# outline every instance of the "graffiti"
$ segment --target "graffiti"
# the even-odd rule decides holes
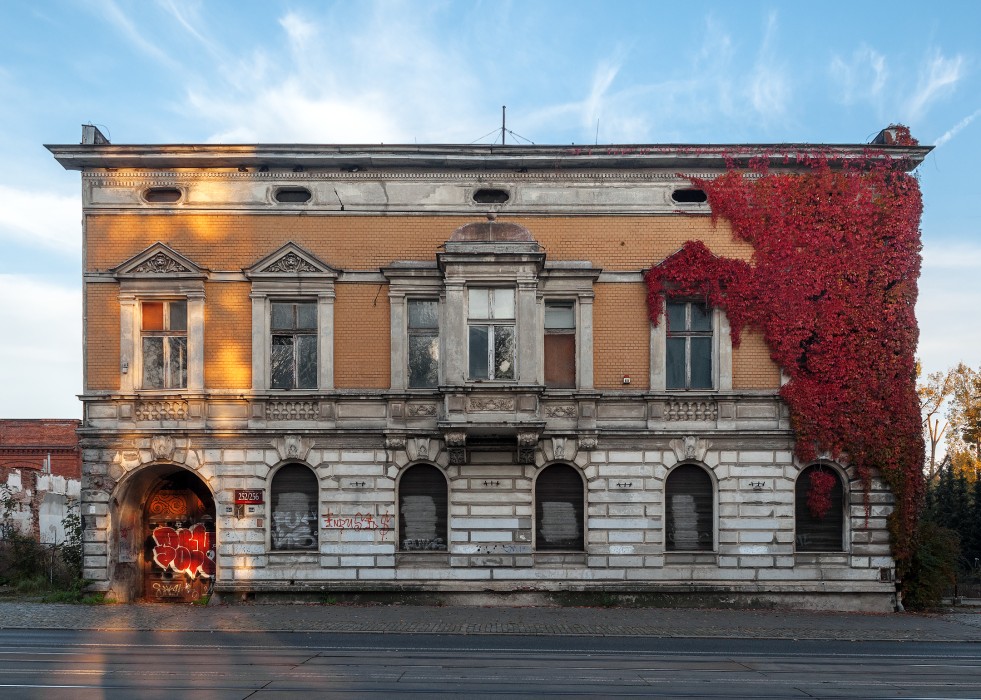
[[[185,582],[176,581],[174,582],[154,582],[152,585],[152,598],[183,598],[189,600],[198,600],[202,594],[210,593],[210,587],[202,590],[197,587]]]
[[[316,518],[309,494],[298,492],[287,492],[279,495],[277,504],[272,514],[272,542],[274,549],[284,550],[291,549],[316,549],[317,545],[316,524]]]
[[[378,530],[387,531],[393,529],[392,520],[391,514],[382,514],[376,519],[374,515],[370,513],[357,513],[352,516],[338,516],[328,512],[324,519],[323,528],[328,529]]]
[[[447,548],[446,543],[441,537],[436,537],[432,539],[403,539],[401,551],[445,551]]]
[[[192,579],[199,575],[208,578],[213,577],[215,573],[214,550],[214,540],[213,533],[209,532],[203,524],[199,523],[189,528],[176,528],[165,526],[154,528],[152,535],[155,545],[153,549],[153,562],[163,570],[172,570],[177,573],[185,574]]]

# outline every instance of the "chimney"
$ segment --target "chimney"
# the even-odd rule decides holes
[[[89,124],[84,124],[82,127],[82,145],[109,145],[110,142],[95,125]]]

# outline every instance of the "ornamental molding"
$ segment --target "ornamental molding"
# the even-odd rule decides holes
[[[718,419],[718,404],[712,400],[670,400],[665,403],[664,410],[664,421],[714,421]]]
[[[335,279],[339,273],[316,256],[291,241],[260,260],[253,266],[243,271],[248,279],[258,278],[308,277],[325,278]]]
[[[479,398],[469,397],[467,407],[467,412],[507,412],[515,410],[515,399],[512,397],[489,397]]]
[[[427,403],[425,404],[408,404],[406,408],[406,415],[409,417],[435,417],[437,414],[437,408],[435,403]]]
[[[320,419],[320,407],[318,401],[284,400],[269,400],[265,406],[265,416],[267,420],[276,421],[301,420],[305,421],[316,420]]]
[[[188,419],[188,402],[184,400],[145,400],[137,401],[134,407],[134,420],[139,421],[180,421]]]
[[[552,418],[575,418],[578,414],[578,410],[575,404],[564,404],[560,405],[545,405],[545,416]]]
[[[313,446],[313,441],[298,435],[285,435],[271,441],[272,446],[276,449],[281,460],[296,460],[305,461],[309,453]]]
[[[706,453],[711,446],[710,442],[692,435],[688,435],[681,438],[672,440],[669,444],[679,462],[692,460],[704,462]]]
[[[150,447],[152,456],[154,460],[164,460],[171,461],[176,449],[176,444],[173,437],[168,435],[154,435],[150,441]]]
[[[137,279],[205,277],[206,271],[187,258],[161,242],[157,242],[135,256],[129,259],[112,269],[113,274],[116,279],[133,278]]]

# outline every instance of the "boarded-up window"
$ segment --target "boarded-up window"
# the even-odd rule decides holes
[[[171,301],[141,302],[141,315],[142,389],[162,389],[185,388],[187,384],[187,301]]]
[[[413,466],[406,470],[399,482],[399,551],[447,551],[447,527],[448,495],[447,482],[442,472],[434,466],[421,464]]]
[[[666,389],[711,389],[713,385],[713,369],[712,365],[713,343],[713,331],[712,310],[702,303],[687,301],[668,301],[666,305],[667,324],[666,353]]]
[[[317,387],[317,302],[274,302],[271,306],[271,389],[312,389]]]
[[[566,465],[556,464],[543,469],[536,480],[535,492],[536,520],[536,551],[584,551],[584,490],[582,478],[574,468]]]
[[[414,388],[433,388],[438,385],[439,351],[438,316],[438,308],[436,300],[409,300],[407,305],[408,313],[408,386]]]
[[[318,518],[319,484],[316,476],[310,468],[299,464],[291,464],[283,467],[276,472],[272,480],[271,491],[271,541],[273,550],[316,550],[318,546]]]
[[[714,497],[712,480],[708,473],[700,467],[692,464],[685,464],[677,467],[668,474],[665,487],[666,550],[671,551],[712,551],[714,547]]]
[[[546,388],[576,388],[576,342],[575,311],[574,302],[569,302],[546,302],[544,324],[545,328],[544,343],[544,375]]]
[[[834,469],[821,465],[812,465],[803,470],[796,481],[795,490],[795,547],[797,552],[840,552],[844,550],[844,527],[845,497],[842,479]],[[808,501],[812,486],[812,477],[819,473],[835,480],[827,496],[827,510],[819,517],[813,510]]]

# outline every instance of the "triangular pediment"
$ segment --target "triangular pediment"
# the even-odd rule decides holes
[[[296,277],[337,278],[337,272],[327,264],[312,254],[290,241],[243,272],[250,278],[261,277]]]
[[[187,258],[163,243],[157,242],[112,270],[116,278],[200,278],[206,276],[206,271]]]

